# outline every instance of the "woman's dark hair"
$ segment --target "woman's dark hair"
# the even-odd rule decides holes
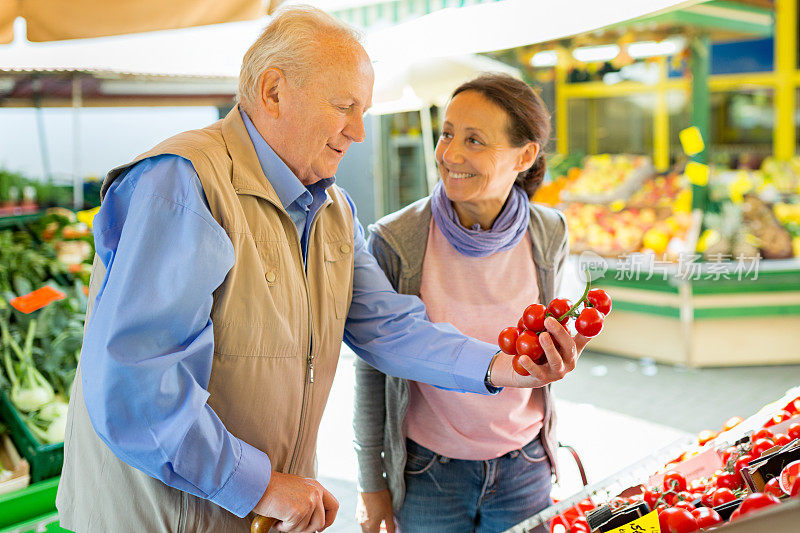
[[[519,174],[514,184],[521,186],[531,200],[541,184],[546,170],[546,161],[544,155],[544,149],[549,140],[551,123],[549,114],[544,103],[537,93],[524,82],[509,75],[497,73],[483,74],[472,80],[464,83],[454,90],[451,98],[465,91],[475,91],[505,110],[509,118],[508,136],[512,146],[519,147],[531,142],[539,144],[539,154],[530,169]]]

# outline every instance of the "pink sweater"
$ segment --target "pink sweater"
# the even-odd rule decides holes
[[[497,344],[498,333],[505,327],[515,325],[526,306],[539,301],[539,292],[530,239],[524,237],[514,249],[481,258],[473,258],[460,254],[449,243],[431,219],[421,281],[420,296],[425,304],[431,322],[450,322],[463,333],[483,341]],[[543,422],[543,395],[541,390],[505,388],[498,395],[486,396],[442,390],[427,384],[410,381],[409,408],[405,421],[407,436],[416,442],[444,456],[456,459],[483,460],[495,458],[525,445],[538,435]]]

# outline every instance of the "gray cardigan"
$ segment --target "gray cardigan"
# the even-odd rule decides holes
[[[408,383],[405,379],[387,376],[357,358],[354,412],[355,448],[357,454],[359,491],[374,492],[389,488],[392,495],[392,502],[395,512],[401,507],[405,493],[404,472],[406,460],[406,449],[403,422],[408,408]],[[422,267],[431,217],[430,198],[426,197],[397,212],[384,217],[370,227],[369,248],[395,289],[402,294],[419,295]],[[560,212],[550,208],[532,204],[529,234],[532,241],[533,256],[537,272],[541,301],[548,302],[554,297],[568,252],[566,221]],[[540,435],[556,475],[556,456],[555,417],[549,384],[544,390],[544,424]]]

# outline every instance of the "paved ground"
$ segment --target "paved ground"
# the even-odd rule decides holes
[[[793,386],[800,384],[800,366],[759,367],[695,370],[585,352],[577,369],[556,387],[560,440],[575,447],[583,460],[590,482],[597,482],[676,440],[705,428],[716,428],[732,415],[749,416]],[[340,514],[330,532],[359,532],[354,518],[356,493],[355,482],[355,455],[352,449],[352,427],[353,353],[344,347],[328,407],[322,422],[318,452],[320,478],[324,485],[332,490],[341,503]],[[553,491],[556,497],[568,497],[580,488],[577,470],[568,455],[561,454],[562,485]]]
[[[693,433],[706,429],[719,429],[723,422],[733,415],[745,417],[753,414],[766,404],[778,398],[791,387],[800,385],[800,365],[694,369],[614,356],[585,353],[575,371],[553,387],[558,397],[575,402],[585,402],[595,406]]]

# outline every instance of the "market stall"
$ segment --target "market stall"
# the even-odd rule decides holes
[[[692,366],[719,366],[797,363],[800,353],[788,332],[800,329],[800,234],[796,211],[800,198],[800,173],[796,172],[794,114],[797,73],[797,4],[794,0],[774,2],[707,2],[559,42],[517,51],[535,65],[551,59],[553,67],[533,68],[532,78],[554,84],[557,155],[550,164],[557,179],[544,186],[535,200],[560,207],[567,216],[575,262],[602,256],[601,284],[610,292],[622,311],[609,319],[606,334],[592,344],[595,350]],[[754,326],[775,341],[766,349],[750,342],[739,332]],[[745,128],[768,114],[770,129],[757,135]],[[732,131],[739,132],[738,143],[731,143]],[[769,94],[767,99],[754,100],[753,95]],[[733,100],[723,95],[751,95]],[[766,134],[771,142],[758,144]]]

